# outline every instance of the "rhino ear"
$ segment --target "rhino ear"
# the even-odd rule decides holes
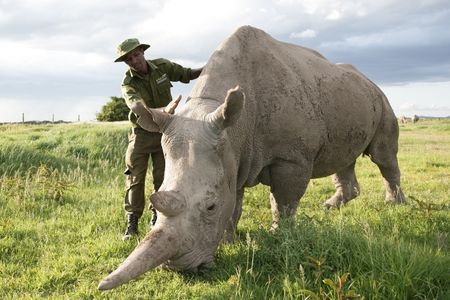
[[[175,216],[179,214],[186,209],[186,201],[183,195],[178,192],[174,191],[162,191],[154,193],[150,196],[150,200],[154,208],[159,211],[165,215],[170,217]]]
[[[216,110],[209,115],[209,119],[213,126],[218,129],[221,130],[233,125],[239,119],[245,100],[245,96],[240,87],[236,86],[235,88],[228,91],[227,95],[223,104],[219,106]]]
[[[139,101],[131,104],[131,109],[138,117],[137,124],[147,131],[154,132],[163,132],[165,128],[166,128],[172,117],[172,116],[162,110],[158,109],[154,109],[148,108],[143,102]]]

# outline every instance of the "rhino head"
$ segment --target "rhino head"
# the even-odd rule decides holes
[[[100,290],[112,289],[135,278],[149,270],[161,265],[173,270],[185,270],[194,271],[201,267],[213,266],[214,254],[233,215],[236,197],[237,160],[234,156],[226,128],[234,124],[238,119],[244,103],[244,95],[238,86],[228,91],[225,101],[219,106],[217,100],[209,101],[205,99],[193,99],[185,106],[180,114],[170,115],[158,109],[150,109],[138,103],[133,109],[139,115],[138,124],[149,131],[159,131],[163,133],[162,143],[166,164],[164,181],[158,192],[151,194],[150,201],[158,212],[158,219],[154,227],[120,266],[103,280],[99,286]]]

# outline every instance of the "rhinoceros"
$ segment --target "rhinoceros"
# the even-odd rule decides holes
[[[210,58],[191,92],[189,101],[174,115],[136,103],[132,109],[139,117],[138,123],[147,130],[163,132],[162,145],[166,161],[165,178],[160,190],[150,196],[150,200],[159,215],[156,224],[124,262],[100,283],[99,290],[110,289],[127,282],[160,265],[173,270],[192,270],[213,265],[214,255],[221,241],[232,241],[241,213],[244,189],[261,183],[270,187],[270,202],[273,219],[272,228],[276,231],[280,218],[293,216],[310,179],[332,175],[337,192],[325,202],[325,207],[338,207],[359,195],[359,187],[355,174],[355,160],[362,154],[367,155],[378,166],[385,181],[387,202],[402,203],[406,200],[400,188],[400,174],[397,159],[399,129],[396,118],[385,95],[377,86],[349,64],[333,64],[316,51],[300,46],[278,41],[263,31],[250,26],[239,28],[222,43]]]

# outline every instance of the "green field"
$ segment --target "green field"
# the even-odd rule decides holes
[[[335,192],[330,178],[313,180],[300,203],[296,218],[282,223],[279,231],[274,234],[268,232],[271,220],[267,187],[261,186],[246,190],[242,217],[238,229],[240,239],[236,244],[220,246],[216,255],[216,266],[212,270],[195,274],[178,273],[156,269],[129,283],[111,291],[101,292],[96,289],[99,281],[122,262],[137,244],[137,240],[122,242],[121,236],[125,227],[122,205],[125,185],[123,157],[127,142],[128,124],[116,124],[0,125],[0,299],[303,299],[450,299],[450,120],[425,120],[417,123],[401,124],[399,161],[402,173],[402,188],[409,201],[408,205],[393,206],[384,204],[384,189],[378,169],[367,157],[358,159],[356,170],[362,194],[340,210],[324,210],[321,203]],[[141,229],[147,229],[150,216],[147,212],[141,222]]]

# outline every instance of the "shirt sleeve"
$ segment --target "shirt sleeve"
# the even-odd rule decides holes
[[[164,68],[165,73],[169,76],[170,81],[179,81],[183,83],[188,83],[190,82],[191,74],[191,68],[185,68],[182,66],[176,63],[170,61],[166,59],[159,59],[159,62]]]
[[[122,93],[123,96],[128,107],[131,109],[131,105],[136,102],[139,101],[145,102],[144,101],[142,97],[132,85],[123,83],[121,87]]]

